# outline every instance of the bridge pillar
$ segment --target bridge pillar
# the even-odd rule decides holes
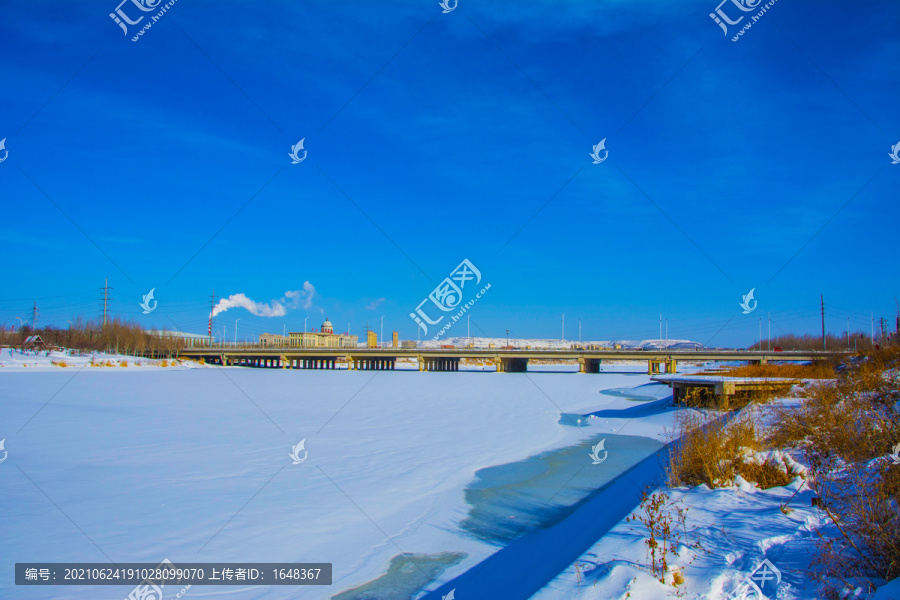
[[[662,372],[662,367],[666,360],[660,359],[648,359],[648,375],[659,374]]]
[[[724,397],[731,396],[735,394],[736,390],[735,382],[733,381],[716,382],[714,388],[714,392],[717,396]]]
[[[424,357],[420,355],[416,355],[418,370],[421,371],[425,371],[424,366],[425,368],[424,361]]]
[[[677,372],[677,363],[676,359],[667,359],[665,362],[665,372],[673,374]]]
[[[581,357],[578,359],[579,369],[579,373],[599,373],[600,371],[599,367],[601,363],[601,359],[594,359]]]
[[[498,371],[505,372],[527,372],[527,365],[528,359],[515,357],[511,357],[509,358],[500,358],[499,360]]]
[[[287,368],[287,360],[285,356],[280,356],[279,359],[280,367],[284,369]]]

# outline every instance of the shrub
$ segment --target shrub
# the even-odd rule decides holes
[[[640,507],[642,512],[633,514],[626,518],[626,522],[638,522],[644,525],[648,536],[645,540],[650,564],[651,573],[663,583],[669,570],[669,555],[678,556],[678,547],[689,534],[686,523],[688,508],[681,506],[679,501],[672,501],[666,492],[656,492],[650,495],[643,491]],[[673,572],[672,586],[677,586],[685,580],[677,568]],[[690,547],[703,550],[699,542],[694,542]]]
[[[721,416],[709,416],[693,411],[682,411],[676,414],[675,442],[670,458],[668,477],[670,486],[707,484],[710,488],[732,486],[738,476],[747,481],[756,483],[762,489],[786,485],[803,472],[802,468],[787,455],[776,450],[765,452],[769,447],[767,441],[759,432],[752,413],[748,411],[742,412],[730,420]]]
[[[828,537],[820,533],[819,551],[814,564],[815,574],[823,585],[821,593],[824,598],[840,598],[863,583],[871,590],[878,581],[886,581],[900,576],[900,467],[885,457],[900,440],[900,412],[895,408],[900,396],[900,381],[896,370],[898,355],[896,349],[888,349],[855,358],[838,368],[836,380],[812,385],[803,391],[799,406],[777,408],[769,442],[781,446],[790,446],[802,449],[811,474],[810,479],[824,509],[840,534]]]

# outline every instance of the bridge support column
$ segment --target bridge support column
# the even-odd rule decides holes
[[[287,361],[286,357],[282,356],[279,359],[280,365],[283,369],[287,368]]]
[[[528,359],[524,358],[511,357],[509,358],[500,358],[499,360],[498,371],[507,372],[527,372],[527,365]]]
[[[600,369],[599,368],[602,360],[598,359],[584,358],[582,357],[578,359],[579,369],[579,373],[599,373]]]
[[[665,362],[665,372],[673,374],[677,372],[677,363],[676,359],[667,359]]]
[[[648,359],[648,375],[659,374],[662,372],[662,366],[665,361],[660,359]]]
[[[723,382],[717,382],[714,387],[714,393],[721,398],[727,401],[727,396],[731,396],[735,394],[736,390],[735,381],[725,381]]]
[[[424,357],[420,355],[416,355],[418,370],[420,371],[424,371],[425,369],[424,361]]]

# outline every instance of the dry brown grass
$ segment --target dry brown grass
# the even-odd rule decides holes
[[[746,458],[750,452],[767,450],[769,446],[759,431],[752,415],[746,412],[739,414],[729,421],[721,417],[710,417],[694,411],[682,411],[677,414],[675,436],[679,440],[673,449],[668,470],[669,484],[673,486],[705,484],[710,487],[720,487],[732,485],[737,474],[749,482],[754,482],[762,489],[785,485],[799,475],[774,459],[760,463]]]
[[[782,407],[775,410],[776,420],[771,436],[771,442],[778,447],[795,446],[803,448],[808,456],[830,463],[837,459],[849,462],[865,461],[890,453],[894,445],[900,442],[900,416],[892,406],[900,400],[900,381],[896,378],[886,378],[878,366],[868,362],[841,372],[835,382],[820,382],[804,390],[800,407]]]
[[[857,357],[837,370],[835,380],[818,382],[805,390],[799,407],[782,407],[775,410],[775,421],[768,442],[780,447],[789,446],[802,449],[810,471],[810,480],[839,534],[831,537],[821,537],[814,571],[823,585],[822,597],[842,597],[846,591],[866,581],[869,586],[900,576],[900,467],[884,458],[900,440],[900,413],[894,406],[900,399],[900,377],[888,371],[897,366],[900,353],[893,348]]]
[[[687,407],[701,409],[710,409],[722,411],[731,411],[743,409],[751,404],[763,404],[776,397],[783,397],[791,386],[772,385],[770,389],[758,389],[747,391],[740,391],[733,395],[720,397],[708,388],[699,387],[689,388],[680,403]]]
[[[739,377],[771,377],[813,379],[833,379],[835,375],[835,365],[829,362],[822,361],[809,364],[752,364],[730,367],[702,372],[697,374]]]

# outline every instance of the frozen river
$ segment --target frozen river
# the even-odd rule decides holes
[[[0,511],[0,598],[109,600],[126,598],[131,587],[15,587],[14,562],[230,562],[331,562],[334,582],[330,587],[281,587],[193,586],[184,597],[244,599],[413,599],[467,577],[488,558],[515,551],[541,552],[540,536],[566,530],[600,489],[661,447],[665,428],[671,429],[672,411],[662,399],[669,390],[649,383],[642,366],[594,375],[548,372],[521,374],[465,373],[283,371],[236,368],[154,369],[4,369],[0,374],[0,439],[5,438],[8,458],[0,467],[4,511]],[[289,455],[299,441],[305,440],[305,460],[296,465]],[[595,464],[590,449],[604,439],[603,461]]]

